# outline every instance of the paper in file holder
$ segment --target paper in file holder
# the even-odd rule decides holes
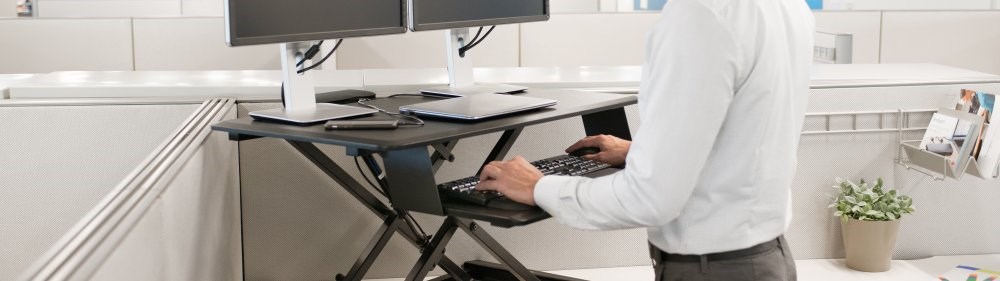
[[[919,148],[920,141],[905,141],[900,143],[902,149],[905,153],[907,157],[907,161],[899,160],[899,164],[910,170],[915,170],[932,177],[936,180],[942,181],[948,178],[959,180],[966,174],[982,179],[988,179],[985,175],[989,175],[989,178],[997,178],[1000,174],[1000,170],[987,172],[981,170],[980,166],[974,157],[968,156],[968,164],[961,171],[954,169],[949,162],[949,158],[929,151],[924,150]]]

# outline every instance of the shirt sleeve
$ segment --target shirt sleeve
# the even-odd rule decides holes
[[[740,54],[732,32],[713,11],[695,1],[671,1],[665,9],[663,17],[649,37],[647,57],[640,94],[640,125],[626,160],[626,169],[601,178],[546,176],[537,183],[534,193],[536,203],[560,222],[575,228],[595,230],[604,230],[659,226],[666,225],[678,217],[696,186],[722,127],[737,87]]]

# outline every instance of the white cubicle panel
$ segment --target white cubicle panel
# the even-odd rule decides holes
[[[552,14],[581,13],[596,13],[600,12],[600,5],[599,0],[550,0],[550,10]]]
[[[440,30],[411,32],[404,34],[346,39],[338,51],[337,62],[338,69],[369,69],[392,68],[444,68],[447,64],[447,50],[445,46],[446,31]],[[511,67],[518,66],[519,52],[518,25],[499,25],[483,43],[467,53],[467,57],[471,57],[475,67]],[[476,34],[474,28],[471,35]]]
[[[528,23],[521,25],[521,66],[527,67],[576,66],[605,66],[638,65],[643,64],[646,42],[646,34],[660,17],[660,13],[611,13],[607,14],[569,14],[553,15],[548,22]]]
[[[0,2],[4,8],[0,8],[0,18],[10,18],[17,17],[17,10],[13,7],[15,7],[21,2],[18,0],[4,0]]]
[[[11,106],[0,101],[0,144],[0,190],[0,213],[6,214],[0,218],[0,248],[4,249],[0,259],[0,280],[13,280],[46,251],[103,198],[160,144],[197,108],[197,104],[153,105],[31,106]]]
[[[5,36],[0,54],[0,73],[43,73],[64,70],[86,70],[90,71],[113,70],[132,70],[132,31],[130,19],[0,19],[0,33]]]
[[[37,16],[47,18],[83,18],[106,17],[146,17],[169,16],[181,16],[181,0],[36,0],[34,6],[37,11]]]
[[[200,18],[134,18],[135,70],[140,71],[172,70],[177,71],[201,70],[280,70],[280,53],[278,44],[230,47],[226,44],[224,19],[220,17]]]
[[[827,0],[823,2],[824,10],[866,10],[870,11],[891,10],[986,10],[991,9],[991,0],[948,0],[944,1],[940,0]]]
[[[816,11],[814,13],[816,24],[816,30],[820,32],[833,33],[845,33],[853,35],[853,58],[852,63],[859,64],[870,64],[879,63],[879,48],[881,32],[881,12],[828,12]]]
[[[224,13],[224,1],[218,0],[181,0],[182,6],[182,15],[189,16],[223,17]]]
[[[1000,11],[962,11],[960,12],[883,12],[883,34],[881,63],[936,63],[1000,75],[1000,36]]]
[[[100,246],[114,249],[100,265],[90,280],[242,280],[242,255],[241,251],[238,161],[237,143],[229,140],[227,133],[213,132],[202,142],[192,143],[192,147],[180,147],[176,149],[191,151],[189,157],[180,156],[175,164],[167,160],[160,164],[174,167],[166,170],[176,171],[173,177],[161,179],[153,184],[164,184],[162,194],[150,194],[141,200],[153,203],[147,212],[122,212],[124,216],[135,217],[139,221],[132,230],[123,229],[129,225],[119,225],[115,230],[129,233],[118,242],[110,239]],[[233,108],[225,112],[225,119],[234,119],[237,111]],[[201,125],[192,124],[196,129]],[[120,242],[120,245],[107,245]]]

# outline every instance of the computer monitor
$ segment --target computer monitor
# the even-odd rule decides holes
[[[254,116],[304,124],[340,117],[344,114],[342,107],[328,104],[316,105],[316,94],[309,72],[298,73],[298,71],[312,65],[308,62],[299,64],[313,41],[330,39],[406,33],[406,0],[225,0],[224,5],[226,28],[226,42],[231,46],[270,44],[280,44],[282,71],[284,109],[256,112]]]
[[[409,0],[410,30],[419,31],[448,29],[446,37],[448,56],[449,85],[448,89],[428,89],[423,92],[434,92],[438,94],[446,94],[461,95],[474,92],[490,92],[495,93],[517,91],[525,88],[508,85],[474,85],[471,59],[460,52],[460,48],[472,43],[469,28],[493,25],[509,24],[548,20],[550,16],[549,0]]]

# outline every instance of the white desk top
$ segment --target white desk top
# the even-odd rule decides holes
[[[242,98],[277,98],[281,74],[277,71],[135,71],[131,72],[59,72],[37,75],[9,88],[9,96],[14,99],[39,98],[109,98],[132,97],[196,97],[227,96]],[[901,86],[935,84],[955,84],[1000,83],[1000,76],[933,64],[828,65],[814,65],[812,72],[814,88],[860,87],[873,86]],[[617,92],[637,92],[642,71],[637,65],[614,67],[543,67],[521,68],[477,68],[474,74],[479,83],[499,83],[516,84],[534,88],[586,89]],[[370,70],[321,70],[313,73],[318,92],[350,88],[363,88],[377,92],[415,92],[422,88],[446,85],[448,81],[446,69],[374,69]]]
[[[65,71],[39,75],[10,88],[10,97],[15,99],[32,98],[111,98],[154,97],[199,97],[224,96],[257,97],[264,96],[276,98],[280,94],[281,76],[280,71],[268,71],[263,71],[80,71]],[[363,87],[363,71],[316,71],[311,74],[319,92]]]
[[[8,88],[11,86],[22,83],[27,80],[36,75],[34,74],[0,74],[0,99],[5,99],[9,98],[8,93]]]
[[[994,83],[1000,81],[1000,76],[936,64],[857,64],[841,65],[813,65],[811,72],[813,88],[873,86],[897,86],[935,84],[955,84]]]

